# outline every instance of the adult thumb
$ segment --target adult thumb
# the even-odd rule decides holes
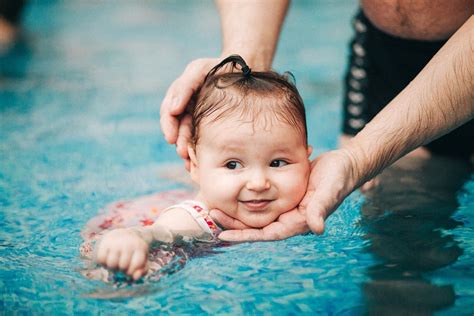
[[[323,204],[318,199],[316,196],[313,196],[307,205],[306,210],[306,221],[311,231],[319,235],[324,233],[325,226],[325,222],[327,211]]]
[[[306,220],[308,225],[312,232],[319,235],[324,233],[325,225],[324,218],[318,214],[312,214],[312,212],[308,212],[306,216]]]

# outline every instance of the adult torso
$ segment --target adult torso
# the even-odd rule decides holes
[[[368,18],[376,27],[385,32],[398,37],[410,39],[427,40],[436,40],[445,39],[452,35],[474,12],[474,0],[361,0],[361,4],[365,14]]]

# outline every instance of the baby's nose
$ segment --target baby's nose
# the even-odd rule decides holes
[[[268,190],[270,187],[270,182],[268,178],[265,174],[264,172],[258,171],[254,171],[256,172],[252,172],[251,176],[247,182],[246,187],[249,190],[255,191],[259,191]]]

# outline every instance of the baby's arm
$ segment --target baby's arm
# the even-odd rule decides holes
[[[177,237],[185,236],[196,237],[200,236],[204,234],[203,230],[190,214],[186,210],[179,208],[173,208],[161,215],[152,226],[116,229],[106,233],[99,241],[95,253],[95,261],[107,268],[119,270],[125,273],[136,280],[143,276],[147,271],[147,261],[149,246],[153,241],[159,241],[169,243],[174,242]]]

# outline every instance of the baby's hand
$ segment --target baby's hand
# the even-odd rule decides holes
[[[114,269],[122,271],[131,277],[136,280],[143,276],[147,270],[148,243],[136,232],[131,229],[115,229],[104,235],[97,245],[95,253],[95,261],[109,269]]]

